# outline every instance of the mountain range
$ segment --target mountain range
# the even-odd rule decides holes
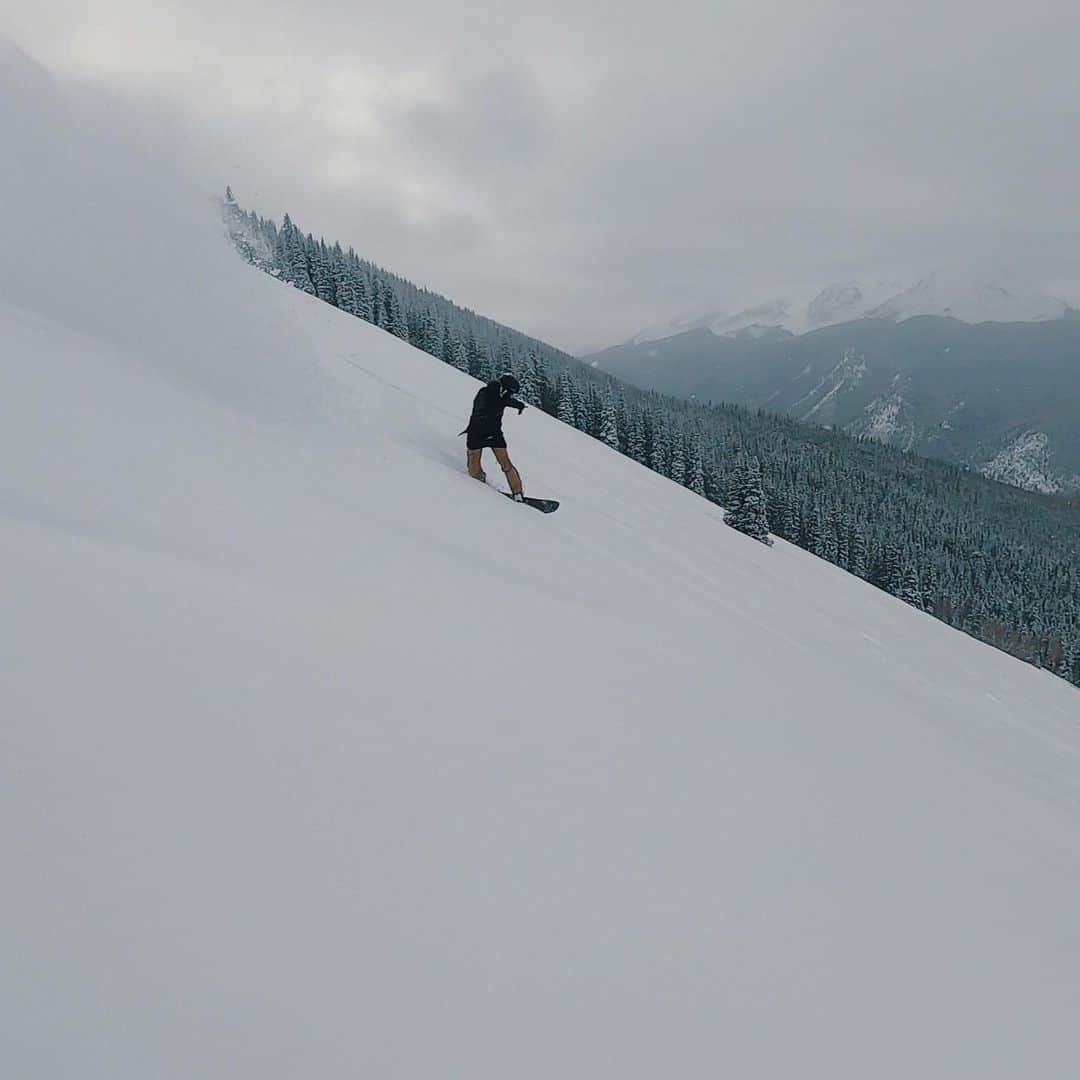
[[[951,317],[967,323],[996,322],[1038,322],[1061,318],[1069,307],[1067,302],[1014,277],[979,278],[945,269],[938,269],[913,281],[863,279],[833,282],[807,297],[773,296],[747,306],[727,306],[649,326],[633,335],[625,344],[645,344],[704,327],[717,336],[730,336],[749,331],[759,334],[776,328],[798,335],[830,325],[866,318],[882,318],[897,322],[920,315]]]
[[[1048,493],[1073,493],[1080,485],[1080,314],[1053,296],[987,281],[959,282],[938,273],[905,288],[849,282],[829,286],[804,304],[777,300],[725,314],[712,313],[664,328],[654,327],[586,359],[596,367],[642,387],[700,400],[726,401],[777,412],[974,468],[1009,483]]]

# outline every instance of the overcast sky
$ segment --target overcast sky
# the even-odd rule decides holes
[[[512,0],[419,0],[399,5],[351,0],[184,0],[0,1],[0,30],[57,73],[117,89],[177,142],[209,190],[231,182],[241,203],[277,219],[287,209],[299,224],[488,315],[573,350],[609,344],[670,315],[799,292],[850,276],[911,274],[943,264],[1012,270],[1075,301],[1080,293],[1080,7],[1076,0],[863,2],[762,0],[637,4],[632,0],[550,0],[526,5]]]

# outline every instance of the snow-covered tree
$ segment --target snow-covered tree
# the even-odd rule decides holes
[[[661,474],[666,474],[671,451],[669,434],[655,415],[651,425],[652,433],[651,444],[649,450],[648,466],[654,471]]]
[[[909,563],[903,570],[900,576],[898,595],[901,600],[918,607],[923,607],[923,596],[917,571],[913,564]]]
[[[627,454],[640,463],[644,464],[646,460],[646,444],[644,418],[643,410],[630,410],[628,424],[629,430],[627,442]]]
[[[603,397],[601,409],[601,417],[599,439],[608,446],[617,450],[619,446],[619,439],[617,425],[616,403],[612,389],[609,385]]]
[[[770,546],[773,541],[769,534],[760,464],[756,457],[737,463],[733,505],[725,512],[724,523]]]
[[[849,542],[848,565],[850,572],[862,578],[867,577],[867,547],[865,535],[861,526],[856,524],[852,529]]]
[[[495,365],[498,370],[495,378],[505,373],[512,373],[514,368],[514,360],[513,351],[508,338],[504,336],[499,342],[496,354],[496,361]]]
[[[343,262],[337,262],[334,267],[336,305],[342,310],[354,315],[359,315],[355,284],[351,275]]]
[[[468,363],[464,345],[459,341],[454,341],[452,351],[452,356],[450,363],[456,368],[464,372],[468,372]]]
[[[574,402],[574,397],[571,386],[569,374],[565,371],[559,376],[557,391],[557,417],[561,422],[574,426],[576,421],[576,414]]]
[[[703,450],[699,440],[694,440],[690,445],[690,450],[686,482],[686,486],[699,495],[704,497],[706,493],[704,469]]]
[[[397,337],[407,340],[408,336],[408,328],[405,315],[392,290],[388,288],[384,291],[383,304],[386,330]]]

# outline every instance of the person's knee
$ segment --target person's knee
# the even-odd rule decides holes
[[[500,458],[500,466],[503,472],[508,473],[514,470],[514,466],[508,457],[504,455],[504,456]]]

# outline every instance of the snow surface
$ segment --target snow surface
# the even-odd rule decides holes
[[[768,549],[722,525],[720,509],[532,409],[507,421],[512,452],[531,494],[563,500],[551,517],[517,506],[464,476],[460,431],[476,383],[405,344],[249,269],[226,248],[211,210],[170,181],[170,171],[35,89],[20,60],[4,75],[0,130],[10,155],[0,177],[4,250],[21,252],[0,268],[0,553],[5,569],[0,626],[0,834],[6,862],[0,905],[0,1037],[7,1075],[24,1078],[565,1077],[1070,1077],[1080,1054],[1080,696],[1069,686],[970,639],[787,544]]]
[[[939,269],[911,283],[876,280],[834,282],[809,298],[779,297],[749,306],[681,316],[652,326],[635,334],[627,344],[640,344],[662,340],[690,330],[706,327],[717,336],[734,336],[753,331],[782,330],[797,335],[825,327],[864,318],[879,318],[899,322],[920,315],[952,317],[967,323],[1043,321],[1062,318],[1069,308],[1065,302],[1011,277],[1000,280],[982,279],[958,272]]]

